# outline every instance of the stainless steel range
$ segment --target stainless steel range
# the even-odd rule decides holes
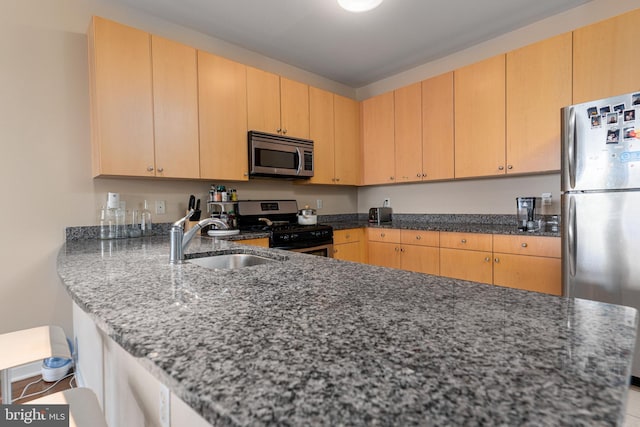
[[[269,231],[269,247],[329,257],[333,257],[333,228],[328,225],[319,224],[309,225],[298,225],[298,209],[296,200],[247,200],[238,202],[237,211],[238,228],[242,231]]]

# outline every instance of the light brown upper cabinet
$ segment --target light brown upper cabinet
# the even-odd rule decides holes
[[[394,125],[395,147],[395,183],[422,181],[422,160],[422,88],[419,82],[394,91]]]
[[[572,54],[572,38],[570,32],[522,48],[508,53],[506,58],[507,132],[507,173],[526,173],[546,171],[555,171],[560,169],[560,108],[571,104]]]
[[[310,183],[325,184],[334,184],[336,179],[335,170],[335,165],[334,106],[333,94],[315,87],[309,87],[310,137],[314,142],[314,175],[309,181]]]
[[[454,178],[454,82],[453,71],[422,81],[422,168],[423,180],[441,180]]]
[[[505,55],[499,55],[494,57],[478,62],[454,71],[455,103],[455,177],[459,178],[501,175],[505,174]]]
[[[363,183],[368,185],[375,184],[387,184],[395,182],[395,154],[394,131],[394,92],[388,92],[367,99],[361,102],[362,136]]]
[[[197,82],[196,52],[193,48],[165,39],[98,17],[94,17],[89,32],[93,157],[93,175],[178,177],[183,178],[199,178],[198,143]]]
[[[251,67],[247,67],[247,90],[248,124],[249,130],[255,130],[275,134],[280,134],[288,136],[309,139],[309,86],[268,72]]]
[[[248,180],[247,123],[247,91],[246,66],[242,64],[198,50],[199,112],[200,136],[200,165],[201,177],[209,179],[242,180]]]
[[[314,158],[315,166],[314,175],[309,181],[310,183],[321,184],[354,185],[358,184],[359,172],[360,145],[359,132],[359,102],[313,87],[309,87],[310,121],[310,137],[314,142]]]
[[[335,169],[335,184],[344,185],[356,185],[360,183],[361,169],[360,138],[360,105],[357,101],[335,94],[334,95],[334,133],[335,149],[334,153]]]
[[[155,176],[152,79],[150,35],[142,31],[94,16],[88,33],[89,43],[89,57],[92,143],[93,153],[93,175]]]
[[[573,103],[580,103],[623,94],[629,92],[640,91],[640,55],[637,54],[640,37],[640,9],[635,10],[573,31]]]
[[[155,157],[156,176],[176,178],[199,178],[198,90],[196,49],[152,34],[153,101],[154,105]]]

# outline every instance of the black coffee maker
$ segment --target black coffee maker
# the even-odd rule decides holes
[[[518,229],[522,231],[528,231],[532,232],[540,230],[541,226],[541,220],[540,211],[542,204],[542,199],[538,197],[516,197],[517,209],[517,219]]]

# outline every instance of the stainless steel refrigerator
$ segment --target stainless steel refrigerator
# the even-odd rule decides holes
[[[564,295],[630,306],[640,310],[640,138],[640,92],[573,105],[562,109],[562,197],[563,285]],[[640,377],[640,344],[637,340],[632,371],[633,376]]]

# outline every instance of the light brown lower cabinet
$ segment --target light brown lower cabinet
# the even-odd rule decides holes
[[[254,239],[247,239],[234,241],[234,243],[244,244],[249,245],[263,247],[269,247],[269,239],[267,238],[258,238]]]
[[[557,295],[562,295],[561,282],[561,259],[508,254],[494,254],[494,263],[493,267],[494,283],[496,285],[521,289]]]
[[[365,262],[363,239],[364,239],[364,229],[360,228],[355,229],[337,230],[334,231],[334,251],[333,255],[335,259],[357,262]]]
[[[440,250],[437,246],[439,237],[438,232],[389,229],[369,229],[369,251],[368,255],[370,264],[430,274],[439,274],[439,256]]]
[[[493,283],[492,254],[491,252],[445,248],[440,248],[440,275],[453,278],[491,284]]]
[[[561,243],[560,238],[554,237],[513,235],[514,236],[500,235],[493,235],[493,283],[497,285],[557,295],[562,295],[561,274]]]
[[[368,234],[369,264],[439,275],[441,276],[557,295],[561,295],[561,252],[560,239],[556,237],[517,235],[496,235],[476,233],[431,232],[391,229],[378,229],[370,228]]]

